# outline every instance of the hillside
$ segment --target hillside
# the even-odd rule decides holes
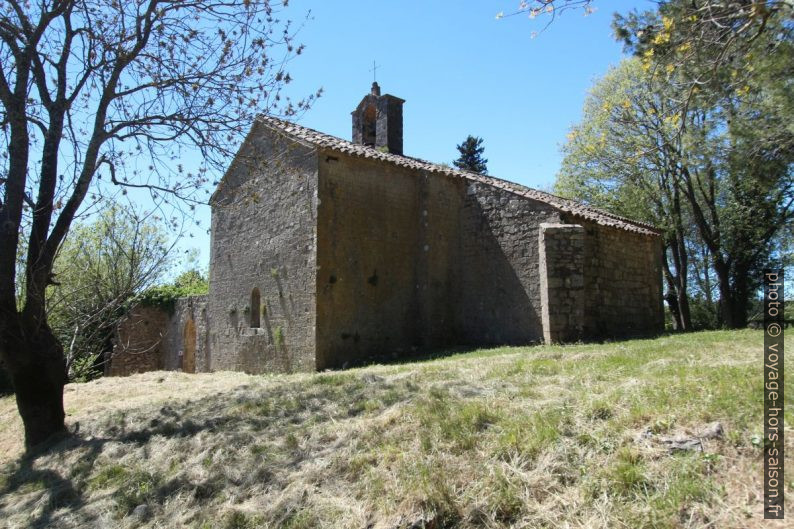
[[[716,527],[720,528],[783,527],[761,520],[762,334],[758,331],[704,333],[598,345],[552,346],[482,350],[427,361],[316,374],[252,376],[237,373],[189,374],[159,372],[68,386],[65,394],[69,426],[78,433],[35,460],[19,459],[21,431],[12,397],[0,400],[0,527],[89,527],[290,528],[601,527]],[[787,514],[794,517],[794,431],[794,376],[790,361],[787,376]],[[670,451],[680,435],[704,450]]]

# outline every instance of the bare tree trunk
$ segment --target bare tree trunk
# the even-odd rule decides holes
[[[688,268],[689,264],[682,218],[679,190],[676,186],[673,190],[672,213],[675,230],[673,239],[670,244],[676,272],[676,292],[680,314],[681,324],[681,329],[686,331],[691,330],[691,317],[688,296]]]
[[[673,316],[674,330],[685,331],[691,330],[691,319],[688,295],[687,273],[688,261],[683,236],[677,229],[676,234],[668,239],[667,245],[670,249],[673,268],[671,269],[666,250],[663,255],[663,266],[665,278],[668,286],[668,293],[666,300]]]
[[[17,314],[2,327],[0,338],[2,345],[3,359],[14,387],[18,410],[23,421],[25,436],[25,445],[28,450],[55,436],[66,433],[63,399],[63,389],[67,380],[62,347],[47,325],[24,320],[23,315]]]
[[[685,249],[682,246],[682,241],[677,241],[677,246],[674,246],[674,258],[677,274],[675,277],[675,288],[681,321],[681,329],[686,331],[691,329],[691,316],[688,297],[687,266],[688,267]]]
[[[668,259],[666,249],[663,252],[663,268],[665,280],[667,284],[667,293],[665,296],[665,300],[667,303],[671,314],[673,329],[677,331],[684,331],[684,325],[681,317],[681,313],[678,299],[678,295],[676,285],[676,280],[672,272],[668,263]]]

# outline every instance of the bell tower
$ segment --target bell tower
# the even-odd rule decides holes
[[[405,100],[388,94],[382,96],[378,82],[373,82],[370,93],[363,98],[357,107],[352,113],[353,143],[371,146],[377,148],[386,148],[389,153],[403,155],[403,121],[402,106]]]

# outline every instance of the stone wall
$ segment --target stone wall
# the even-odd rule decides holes
[[[317,248],[317,368],[338,367],[378,357],[407,355],[413,352],[469,345],[524,344],[543,341],[554,342],[659,332],[661,317],[661,285],[658,270],[659,251],[656,238],[566,218],[552,206],[488,185],[325,151],[320,155]]]
[[[586,231],[585,244],[584,278],[585,286],[585,337],[589,339],[606,339],[653,335],[662,331],[664,325],[661,252],[661,239],[597,224],[590,222],[579,222]]]
[[[187,372],[204,372],[209,370],[207,296],[191,296],[176,300],[173,314],[169,318],[161,349],[163,369],[170,370],[181,370]]]
[[[584,338],[585,317],[584,260],[585,229],[574,224],[544,224],[539,226],[539,259],[543,336],[545,343],[574,342]]]
[[[319,187],[317,271],[317,368],[336,367],[378,356],[409,354],[414,351],[443,347],[456,342],[455,309],[458,296],[458,258],[460,215],[464,192],[464,183],[415,170],[333,153],[322,155],[320,160]]]
[[[401,356],[416,352],[465,345],[522,344],[543,340],[539,278],[538,229],[542,222],[560,222],[559,212],[551,206],[487,185],[334,153],[325,153],[320,156],[317,266],[317,368],[337,367],[379,356]]]
[[[169,320],[169,314],[162,308],[142,305],[133,306],[119,324],[114,337],[114,347],[110,362],[106,368],[106,375],[115,376],[123,376],[131,374],[163,369],[162,343]]]
[[[188,372],[207,371],[208,343],[207,296],[191,296],[176,300],[173,311],[169,311],[164,308],[138,304],[133,307],[118,325],[115,333],[113,350],[106,374],[113,376],[122,376],[154,370],[182,370]]]
[[[211,370],[234,370],[250,372],[307,370],[315,369],[315,259],[317,151],[271,132],[256,122],[212,199],[209,314],[209,360],[204,368]]]
[[[462,235],[460,259],[461,275],[457,315],[461,332],[461,343],[472,345],[527,344],[543,340],[539,280],[538,230],[542,222],[560,222],[559,212],[547,204],[528,199],[489,185],[469,183],[466,189],[465,204],[461,214]]]

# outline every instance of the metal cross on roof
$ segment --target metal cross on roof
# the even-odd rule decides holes
[[[376,82],[376,72],[379,67],[380,69],[380,66],[376,64],[376,63],[373,59],[373,65],[372,69],[369,70],[372,72],[373,72],[373,82]]]

